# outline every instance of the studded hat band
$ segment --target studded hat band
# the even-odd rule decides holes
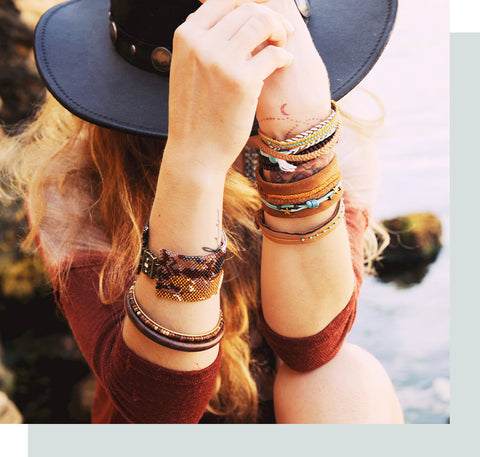
[[[169,73],[172,53],[169,46],[161,46],[149,43],[134,37],[125,31],[115,20],[112,12],[109,12],[110,30],[110,37],[119,55],[131,64],[144,70],[155,73]],[[307,21],[310,15],[310,7],[309,0],[294,0],[297,6],[305,21]]]
[[[155,73],[168,73],[170,69],[172,51],[166,47],[155,44],[147,43],[133,37],[119,27],[111,13],[109,13],[110,26],[110,37],[119,55],[131,64],[144,70]]]

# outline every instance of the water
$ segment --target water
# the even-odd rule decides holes
[[[376,219],[390,218],[414,212],[431,211],[442,221],[444,247],[435,263],[431,264],[421,283],[405,287],[367,277],[362,290],[357,321],[348,340],[366,348],[380,360],[393,380],[408,423],[445,423],[449,416],[449,288],[449,33],[448,0],[401,0],[397,21],[390,43],[374,69],[361,85],[373,92],[385,103],[387,114],[383,136],[378,143],[382,177],[381,189],[374,213]]]

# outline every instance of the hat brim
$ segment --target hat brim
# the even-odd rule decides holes
[[[59,102],[74,114],[86,121],[125,132],[166,138],[168,130],[168,77],[141,70],[130,64],[118,55],[109,37],[109,0],[73,0],[53,7],[42,16],[36,28],[34,50],[38,69],[49,90]],[[337,101],[356,86],[366,75],[376,62],[388,41],[396,17],[397,0],[311,0],[311,15],[308,26],[316,46],[326,65],[330,80],[332,98]]]

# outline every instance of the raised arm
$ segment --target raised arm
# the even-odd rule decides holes
[[[170,88],[169,132],[150,220],[149,249],[156,253],[163,249],[186,255],[203,256],[218,248],[222,241],[221,231],[223,188],[227,172],[248,139],[263,81],[278,68],[289,64],[292,56],[282,48],[289,32],[289,26],[280,15],[256,3],[249,3],[242,0],[208,0],[175,32]],[[219,295],[197,302],[176,302],[156,296],[155,282],[141,274],[136,285],[136,295],[145,313],[155,322],[181,333],[198,334],[211,330],[219,319]],[[126,344],[135,352],[149,361],[176,370],[197,370],[211,364],[217,356],[218,346],[199,352],[183,352],[162,346],[144,336],[126,319],[123,333]],[[251,53],[265,41],[267,46],[251,58]]]
[[[275,336],[270,342],[287,361],[292,346],[286,345],[285,354],[277,349],[282,346],[280,337],[305,337],[315,335],[325,329],[350,301],[354,288],[354,274],[346,224],[343,217],[332,231],[317,241],[306,244],[281,244],[264,236],[262,260],[262,312],[268,327],[266,333]],[[291,65],[278,71],[267,80],[259,102],[257,114],[261,131],[269,137],[284,140],[311,128],[328,117],[331,111],[329,84],[326,69],[312,42],[308,30],[293,1],[287,0],[273,0],[268,4],[283,14],[294,24],[295,32],[289,37],[286,47],[296,56]],[[278,218],[273,212],[265,213],[265,225],[276,231],[291,233],[306,233],[324,225],[336,211],[334,206],[318,213],[291,219],[278,212]],[[293,172],[264,170],[263,177],[265,181],[283,185],[298,183],[323,170],[333,158],[333,151],[300,166]],[[293,367],[302,370],[324,363],[334,356],[344,338],[348,319],[341,324],[335,335],[329,334],[328,338],[337,340],[331,349],[315,362],[294,357]],[[330,344],[323,341],[323,349]]]

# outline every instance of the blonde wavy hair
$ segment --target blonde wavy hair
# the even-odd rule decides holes
[[[31,246],[35,239],[57,266],[69,259],[77,248],[108,253],[100,276],[99,288],[102,304],[111,303],[121,298],[137,263],[141,245],[141,232],[148,218],[153,200],[164,145],[164,141],[117,132],[82,121],[66,111],[49,94],[33,122],[0,138],[0,198],[25,198],[30,210],[30,231],[23,246]],[[240,173],[232,169],[227,176],[224,197],[223,226],[228,238],[228,260],[225,264],[225,278],[221,293],[221,305],[225,315],[226,331],[222,346],[222,362],[215,389],[208,407],[209,412],[223,416],[227,422],[256,422],[258,406],[257,387],[249,369],[256,363],[252,360],[249,342],[249,326],[255,327],[256,310],[260,302],[259,286],[261,238],[254,225],[252,216],[260,205],[254,185]],[[365,247],[367,264],[371,264],[380,251],[376,238],[387,239],[381,230],[369,229],[367,233]],[[49,269],[55,272],[52,280],[61,290],[68,276],[68,264],[65,268]]]

